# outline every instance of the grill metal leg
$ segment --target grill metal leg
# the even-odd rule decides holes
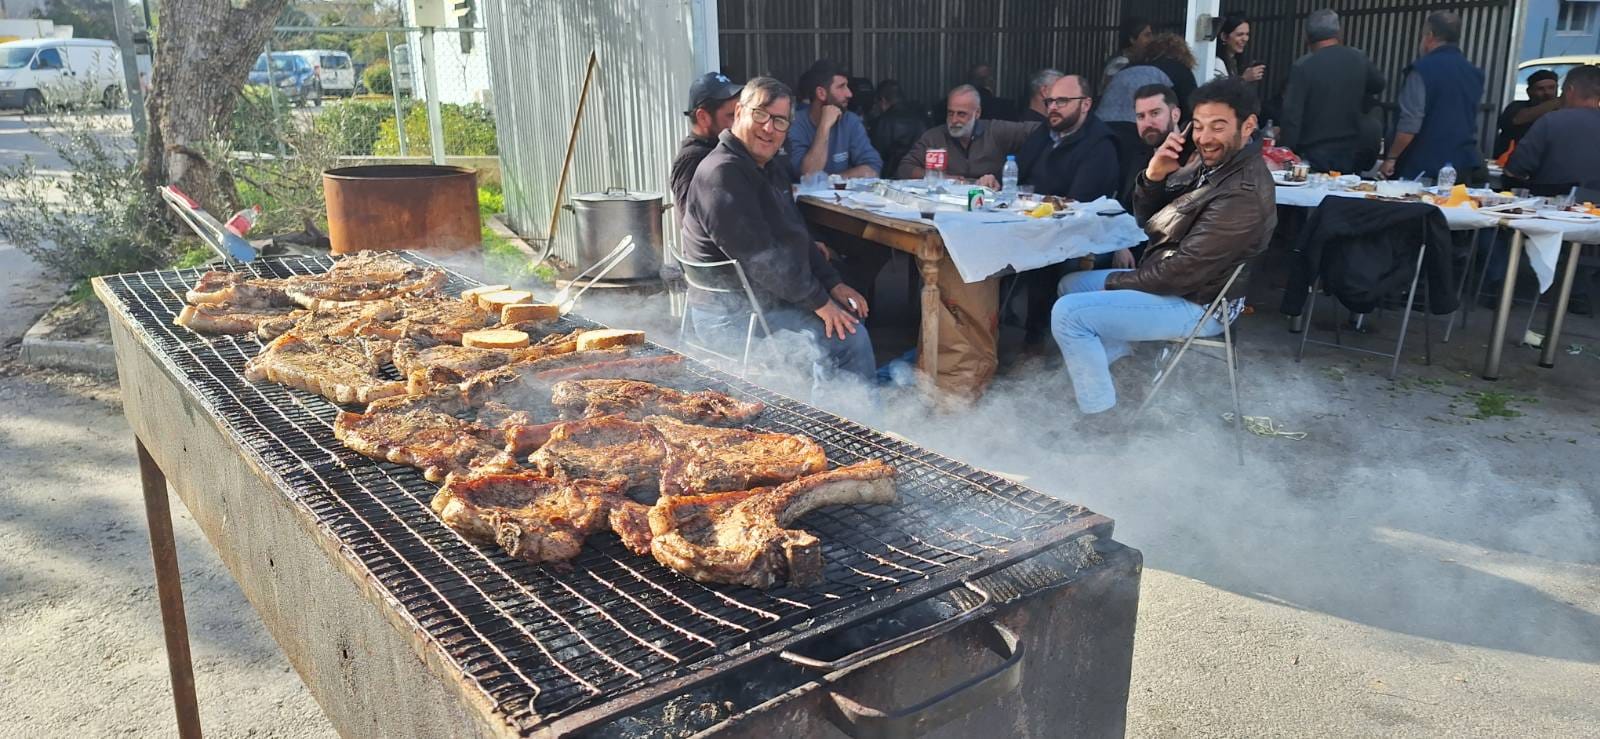
[[[151,542],[151,546],[179,735],[183,739],[198,739],[202,735],[197,703],[179,569],[168,501],[166,478],[140,439],[135,440]]]
[[[1508,256],[1506,273],[1503,281],[1482,375],[1485,380],[1497,380],[1500,372],[1500,366],[1505,340],[1505,334],[1511,311],[1518,268],[1520,263],[1524,244],[1524,234],[1519,230],[1515,230],[1511,242]]]
[[[1554,368],[1557,346],[1570,299],[1572,289],[1579,266],[1579,260],[1582,249],[1578,243],[1567,243],[1568,254],[1559,291],[1548,322],[1548,328],[1538,366],[1545,368]]]
[[[1419,250],[1417,261],[1407,300],[1389,376],[1390,381],[1395,379],[1403,353],[1403,347],[1412,311],[1416,298],[1416,292],[1427,247],[1425,243]]]

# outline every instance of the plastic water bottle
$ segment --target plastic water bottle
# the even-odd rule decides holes
[[[1262,144],[1263,148],[1275,148],[1278,131],[1272,119],[1268,119],[1265,126],[1262,130]]]
[[[1018,189],[1019,169],[1014,155],[1008,155],[1002,171],[1002,194],[1009,198],[1016,196]]]
[[[1448,163],[1438,171],[1437,178],[1437,188],[1442,191],[1452,188],[1456,182],[1457,178],[1457,172],[1452,163]]]

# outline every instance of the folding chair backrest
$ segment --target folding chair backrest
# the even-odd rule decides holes
[[[671,255],[682,268],[684,280],[692,288],[712,293],[745,296],[751,311],[758,317],[764,332],[770,335],[764,312],[738,260],[730,259],[712,262],[698,262],[687,259],[675,249],[670,249]]]

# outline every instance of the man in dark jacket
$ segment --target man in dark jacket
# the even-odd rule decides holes
[[[1058,196],[1084,202],[1101,197],[1116,197],[1120,169],[1114,133],[1097,117],[1091,114],[1093,103],[1092,90],[1081,75],[1066,75],[1055,82],[1046,103],[1048,124],[1036,130],[1023,144],[1017,156],[1022,184],[1033,186],[1037,194]]]
[[[1092,90],[1082,75],[1065,75],[1052,84],[1050,95],[1045,101],[1048,123],[1034,132],[1023,144],[1017,156],[1021,184],[1033,186],[1037,194],[1063,197],[1082,202],[1089,202],[1101,197],[1117,197],[1121,181],[1121,170],[1116,137],[1113,131],[1092,112],[1093,103]],[[1050,307],[1056,298],[1055,286],[1065,267],[1056,265],[1031,271],[1021,277],[1028,290],[1028,312],[1025,322],[1024,344],[1029,347],[1041,347],[1049,330]]]
[[[874,104],[875,114],[870,116],[868,124],[872,146],[882,155],[886,167],[892,169],[905,155],[928,126],[926,112],[901,99],[901,88],[896,80],[885,80],[879,83]]]
[[[719,72],[708,72],[691,84],[689,109],[684,113],[691,121],[690,134],[681,142],[679,151],[672,164],[670,182],[675,203],[681,204],[685,202],[689,185],[699,164],[716,145],[718,135],[733,124],[735,103],[743,87]]]
[[[682,242],[687,259],[698,262],[737,260],[748,278],[771,331],[798,331],[809,335],[821,352],[813,363],[813,391],[819,391],[842,371],[865,381],[876,376],[873,352],[863,320],[868,314],[867,301],[843,282],[818,249],[795,202],[786,169],[774,161],[794,120],[793,95],[784,84],[772,78],[758,77],[747,82],[737,103],[733,126],[720,135],[717,147],[700,163],[684,203]],[[690,317],[702,341],[729,348],[743,346],[750,311],[737,280],[731,281],[732,295],[691,288],[688,295]]]
[[[1477,147],[1476,134],[1479,106],[1483,98],[1485,82],[1484,72],[1470,63],[1456,44],[1461,34],[1461,18],[1453,11],[1434,11],[1428,15],[1421,43],[1423,54],[1408,70],[1399,94],[1400,113],[1394,139],[1379,171],[1386,177],[1436,177],[1439,170],[1448,163],[1455,168],[1461,182],[1478,182],[1483,178],[1482,156]]]
[[[1368,100],[1382,92],[1386,84],[1382,75],[1361,51],[1342,44],[1340,19],[1332,9],[1314,11],[1306,20],[1306,36],[1311,51],[1293,64],[1284,98],[1278,145],[1291,149],[1317,171],[1366,172],[1374,165],[1377,142],[1363,140]]]
[[[1157,150],[1138,181],[1134,200],[1136,213],[1151,240],[1137,268],[1130,270],[1100,270],[1070,274],[1060,282],[1061,297],[1053,308],[1052,331],[1064,357],[1080,410],[1087,415],[1108,412],[1117,402],[1109,365],[1131,352],[1130,342],[1180,339],[1191,331],[1237,268],[1264,251],[1276,224],[1275,188],[1257,145],[1249,142],[1257,126],[1257,101],[1246,83],[1237,78],[1221,78],[1199,88],[1192,98],[1195,154],[1187,164],[1179,161],[1186,140],[1181,131],[1171,134]],[[1212,318],[1200,329],[1202,337],[1222,333],[1223,326]],[[1242,279],[1235,282],[1235,291],[1242,290]]]

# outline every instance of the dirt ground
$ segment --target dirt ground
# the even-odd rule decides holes
[[[1146,554],[1129,715],[1130,736],[1594,734],[1600,720],[1600,547],[1595,370],[1600,368],[1592,319],[1576,321],[1573,343],[1583,348],[1553,371],[1535,370],[1530,349],[1508,351],[1506,381],[1489,385],[1473,377],[1482,346],[1461,338],[1429,368],[1409,361],[1399,383],[1379,376],[1380,362],[1323,352],[1297,366],[1275,317],[1252,317],[1245,359],[1247,410],[1309,435],[1304,441],[1251,437],[1245,467],[1233,463],[1232,438],[1216,420],[1221,377],[1203,365],[1176,385],[1171,401],[1146,430],[1113,442],[1068,443],[1054,454],[1039,441],[1047,430],[1072,438],[1069,386],[1051,366],[1014,374],[957,425],[892,415],[881,422],[907,435],[1116,518],[1118,538]],[[8,714],[36,734],[55,735],[81,727],[84,693],[94,694],[96,715],[117,717],[109,734],[162,735],[173,719],[132,444],[113,386],[78,376],[20,370],[9,362],[0,376],[0,463],[9,472],[0,483],[0,593],[4,683],[32,687],[8,692]],[[219,736],[327,736],[333,731],[177,499],[172,498],[203,717],[208,731]],[[969,430],[991,424],[980,443]]]

